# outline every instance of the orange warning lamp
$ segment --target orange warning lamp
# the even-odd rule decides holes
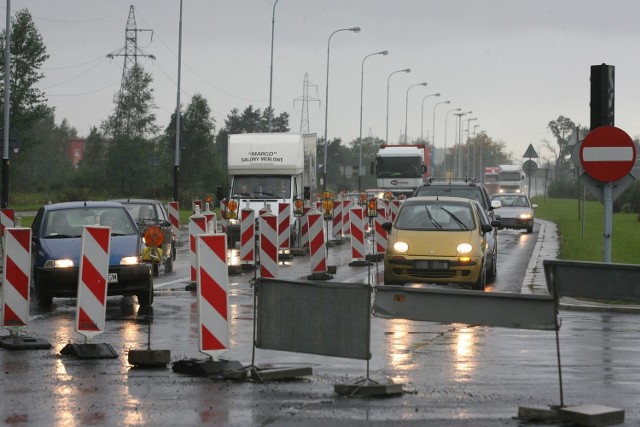
[[[227,204],[227,213],[226,217],[229,219],[236,219],[237,217],[237,213],[238,203],[234,200],[229,200]]]
[[[296,199],[294,202],[294,216],[299,217],[303,216],[304,212],[303,207],[304,209],[304,203],[302,199]]]
[[[324,218],[324,219],[329,220],[327,219],[332,219],[333,204],[333,200],[329,198],[325,198],[322,203]]]
[[[367,205],[367,214],[370,218],[379,216],[378,215],[377,208],[377,197],[373,197],[368,200]]]
[[[145,231],[143,235],[143,239],[146,245],[152,247],[161,247],[165,237],[160,227],[156,226],[149,226]]]
[[[392,199],[392,195],[391,191],[386,191],[384,194],[385,201],[386,200],[390,200]]]
[[[364,193],[360,193],[359,198],[359,205],[364,206],[366,203],[367,202],[367,198],[366,193],[362,192]]]

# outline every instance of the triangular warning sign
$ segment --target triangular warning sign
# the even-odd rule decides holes
[[[530,144],[527,149],[523,156],[523,158],[537,158],[539,157],[532,144]]]

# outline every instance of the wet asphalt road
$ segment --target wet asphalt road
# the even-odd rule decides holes
[[[404,384],[404,395],[384,398],[348,398],[333,393],[335,383],[352,383],[367,376],[366,361],[257,349],[252,353],[253,299],[252,272],[229,277],[231,350],[223,357],[249,365],[253,359],[260,366],[312,366],[314,374],[304,379],[274,382],[236,381],[186,376],[166,368],[147,370],[130,367],[126,355],[129,349],[147,349],[147,314],[140,311],[135,298],[109,298],[107,308],[107,330],[94,341],[111,344],[119,354],[118,359],[82,360],[60,355],[61,348],[69,342],[82,342],[74,329],[75,299],[54,299],[54,309],[44,312],[32,305],[29,330],[32,335],[47,339],[53,346],[52,350],[24,351],[0,350],[0,423],[7,425],[222,425],[239,426],[262,425],[278,426],[377,425],[467,425],[471,426],[522,425],[515,418],[519,407],[547,408],[560,402],[555,334],[551,332],[372,318],[370,379]],[[626,425],[640,424],[640,317],[636,314],[561,310],[560,342],[565,405],[600,404],[626,409]],[[151,314],[151,349],[171,349],[172,361],[203,357],[197,350],[197,306],[194,292],[185,291],[188,269],[186,248],[182,246],[174,273],[161,273],[155,281],[156,297]],[[498,280],[487,290],[518,293],[536,236],[501,230]],[[352,268],[345,265],[350,261],[347,245],[330,248],[329,264],[339,267],[334,281],[374,282],[381,276],[382,266]],[[300,279],[309,274],[308,259],[300,258],[281,268],[282,278]]]

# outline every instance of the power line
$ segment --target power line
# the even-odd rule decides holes
[[[303,134],[309,133],[309,121],[308,110],[309,102],[320,102],[320,100],[315,98],[310,98],[308,92],[309,87],[313,87],[316,88],[316,94],[317,92],[317,85],[309,82],[308,77],[308,73],[305,73],[303,85],[303,96],[298,98],[294,99],[294,109],[295,107],[295,101],[302,101],[302,107],[300,127],[300,133]]]

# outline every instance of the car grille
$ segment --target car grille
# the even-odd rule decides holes
[[[404,271],[407,276],[418,279],[432,279],[453,278],[457,276],[461,276],[464,277],[469,276],[470,272],[469,270],[428,270],[408,269]],[[402,274],[403,271],[399,270],[394,272],[397,274]]]

